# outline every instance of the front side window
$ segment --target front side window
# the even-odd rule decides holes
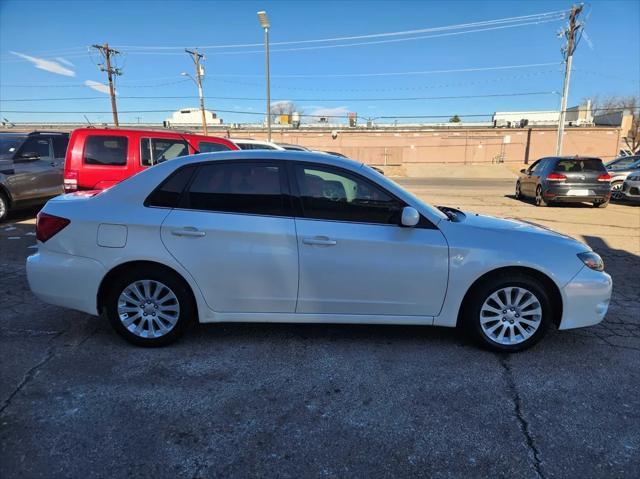
[[[87,137],[84,152],[84,163],[92,165],[125,166],[127,162],[128,142],[127,137],[121,136],[108,136],[96,135]]]
[[[24,143],[20,149],[18,156],[21,157],[38,157],[42,159],[47,159],[51,157],[50,142],[48,138],[40,137],[29,137]]]
[[[185,208],[221,212],[269,215],[285,215],[286,204],[282,189],[281,168],[277,165],[233,162],[229,163],[209,164],[201,166],[196,173],[185,199]]]
[[[296,177],[300,192],[304,216],[308,218],[369,223],[390,224],[398,225],[403,203],[379,187],[368,181],[355,175],[338,170],[296,165]]]
[[[149,166],[189,154],[188,147],[186,141],[177,139],[167,139],[143,138],[141,141],[141,166]]]
[[[219,143],[201,141],[199,144],[199,153],[205,153],[223,151],[228,151],[231,149],[227,145]]]

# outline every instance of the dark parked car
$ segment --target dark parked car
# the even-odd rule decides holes
[[[640,168],[640,155],[633,156],[626,156],[617,158],[605,164],[608,171],[612,178],[611,178],[612,200],[622,200],[625,196],[622,190],[624,182],[628,175]]]
[[[33,205],[44,204],[48,199],[63,193],[63,171],[65,155],[69,139],[69,133],[47,132],[17,133],[0,133],[0,221],[4,219],[10,210]]]
[[[600,158],[578,157],[546,157],[538,160],[527,169],[522,169],[516,184],[516,198],[523,198],[527,197],[535,199],[536,206],[543,206],[563,202],[589,202],[598,207],[607,207],[611,196],[610,176]]]

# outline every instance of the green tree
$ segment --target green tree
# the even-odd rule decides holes
[[[460,117],[457,114],[450,118],[449,122],[454,123],[460,123],[461,121]]]

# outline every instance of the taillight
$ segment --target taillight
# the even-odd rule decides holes
[[[64,189],[65,193],[76,191],[78,190],[78,172],[75,170],[66,170],[64,173]]]
[[[39,212],[36,219],[36,238],[38,241],[45,242],[66,227],[70,223],[69,219],[56,216],[41,212]]]
[[[545,178],[549,181],[561,182],[566,181],[567,177],[565,175],[558,173],[551,173]]]
[[[611,176],[610,174],[606,173],[601,175],[596,179],[600,182],[610,182],[612,177]]]

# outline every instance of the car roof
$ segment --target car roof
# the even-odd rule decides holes
[[[124,128],[106,128],[84,127],[75,129],[74,132],[85,132],[87,133],[94,132],[105,133],[103,132],[114,133],[123,133],[152,134],[156,133],[165,134],[171,134],[179,136],[192,136],[202,138],[209,138],[212,140],[220,140],[231,141],[230,139],[218,136],[213,136],[183,131],[168,129],[146,129]]]
[[[161,164],[184,165],[192,163],[197,163],[213,161],[232,160],[268,160],[310,162],[332,166],[340,166],[348,168],[359,168],[363,166],[363,163],[350,159],[327,154],[304,151],[280,150],[240,150],[236,151],[228,151],[209,153],[203,153],[183,157],[175,158],[169,162],[165,162]]]

